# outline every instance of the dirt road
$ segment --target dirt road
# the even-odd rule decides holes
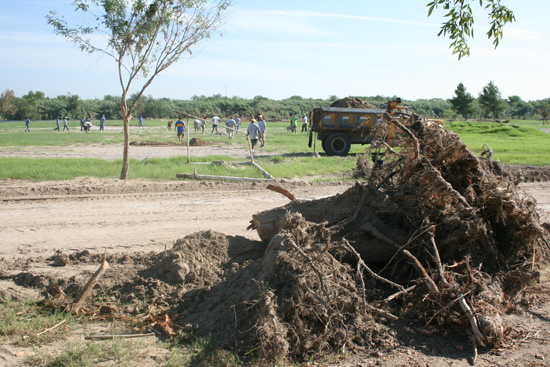
[[[114,180],[80,179],[67,182],[33,183],[4,181],[0,187],[0,244],[0,257],[12,257],[42,255],[49,255],[58,249],[69,251],[88,249],[93,250],[139,251],[150,250],[162,251],[176,240],[196,231],[211,229],[229,235],[238,235],[254,239],[259,239],[255,231],[246,230],[252,215],[256,212],[284,205],[289,201],[286,197],[265,189],[265,184],[238,184],[203,182],[171,182],[157,183],[134,181],[124,183]],[[345,190],[350,185],[284,185],[299,199],[311,199],[334,195]]]
[[[280,194],[265,190],[265,184],[196,182],[185,181],[156,183],[141,181],[102,180],[86,178],[63,182],[34,183],[18,181],[2,181],[0,188],[0,257],[20,257],[42,255],[50,255],[56,250],[71,251],[88,250],[141,251],[161,251],[172,245],[174,241],[196,231],[211,229],[229,235],[238,235],[258,240],[257,232],[246,229],[254,213],[286,204],[289,200]],[[283,184],[299,199],[312,199],[335,195],[347,189],[350,184],[317,185],[307,184]],[[521,187],[536,198],[543,221],[550,221],[550,183],[525,183]]]

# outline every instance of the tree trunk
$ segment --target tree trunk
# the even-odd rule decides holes
[[[128,113],[123,106],[122,111],[123,109],[123,118],[124,138],[123,159],[123,163],[120,178],[122,180],[127,180],[129,167],[129,144],[130,140],[129,127],[129,122],[131,118],[131,114]]]

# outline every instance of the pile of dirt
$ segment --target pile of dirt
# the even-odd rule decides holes
[[[550,167],[543,167],[524,165],[513,165],[509,166],[503,166],[514,178],[515,182],[546,182],[550,181]]]
[[[342,99],[341,99],[334,102],[329,106],[332,107],[336,107],[353,108],[376,109],[377,107],[367,101],[361,100],[360,98],[354,97],[347,97]]]
[[[189,143],[190,146],[206,146],[211,145],[211,143],[207,141],[197,138],[192,138]]]

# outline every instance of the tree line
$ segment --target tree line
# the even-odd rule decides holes
[[[287,120],[294,114],[302,115],[317,107],[327,107],[339,98],[331,95],[326,99],[316,99],[293,96],[286,99],[276,100],[261,96],[256,96],[250,99],[235,96],[229,97],[216,94],[211,96],[194,96],[187,100],[141,96],[134,111],[134,116],[142,116],[147,119],[174,119],[177,115],[176,110],[198,117],[218,115],[225,117],[237,115],[245,118],[260,114],[264,115],[270,120]],[[448,99],[435,98],[431,99],[404,100],[403,103],[410,106],[416,113],[430,117],[450,119],[464,118],[469,119],[538,119],[547,120],[550,113],[550,99],[531,101],[524,101],[518,96],[513,96],[503,99],[498,88],[493,82],[489,82],[476,98],[470,94],[462,83],[458,85],[452,98]],[[122,113],[120,107],[121,97],[108,95],[100,99],[82,99],[77,95],[61,95],[53,98],[47,97],[40,91],[31,91],[21,97],[15,97],[13,90],[7,89],[0,96],[0,120],[23,120],[28,117],[32,120],[53,120],[58,116],[74,119],[88,118],[97,119],[104,114],[108,120],[122,120]],[[396,98],[396,96],[378,96],[357,96],[377,106]],[[127,103],[131,103],[136,96],[132,95]]]

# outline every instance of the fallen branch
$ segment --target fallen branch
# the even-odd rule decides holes
[[[277,186],[269,184],[266,188],[267,189],[277,192],[285,196],[292,201],[296,200],[295,199],[295,196],[287,190],[279,186]]]
[[[471,326],[473,334],[473,341],[475,353],[474,362],[477,357],[477,345],[486,346],[486,340],[480,330],[478,325],[477,320],[470,307],[467,303],[464,297],[463,293],[449,283],[444,276],[438,249],[433,234],[430,234],[430,242],[432,246],[434,253],[434,257],[436,260],[438,270],[443,283],[447,286],[450,287],[457,298],[451,302],[448,306],[449,306],[453,303],[458,302],[463,312],[467,317]]]
[[[402,292],[406,289],[401,285],[393,282],[379,275],[370,269],[362,259],[360,255],[347,240],[344,240],[344,244],[346,245],[346,248],[354,254],[358,260],[358,269],[361,268],[365,269],[372,277],[400,290]]]
[[[66,322],[66,319],[65,319],[60,322],[52,327],[48,328],[37,334],[35,335],[38,336],[39,336],[50,331],[55,329],[60,326]]]
[[[411,286],[393,294],[383,300],[383,302],[389,302],[396,298],[402,294],[405,294],[416,288],[416,285],[412,285],[414,286]]]
[[[94,287],[97,283],[102,275],[107,270],[109,266],[106,260],[106,251],[104,252],[102,263],[98,269],[93,275],[88,282],[82,291],[77,297],[74,302],[67,307],[70,310],[75,313],[78,313],[82,307],[86,299],[89,295]]]
[[[369,222],[362,224],[364,225],[360,228],[364,231],[368,233],[387,245],[393,248],[400,253],[406,257],[408,261],[416,270],[422,278],[425,284],[430,292],[439,293],[439,289],[433,280],[429,276],[425,269],[417,258],[408,251],[409,250],[404,249],[385,236],[381,233],[373,226]]]
[[[139,334],[121,334],[99,335],[94,335],[86,336],[85,339],[90,340],[102,340],[118,338],[136,338],[152,336],[156,336],[157,334],[153,332],[149,333]]]

